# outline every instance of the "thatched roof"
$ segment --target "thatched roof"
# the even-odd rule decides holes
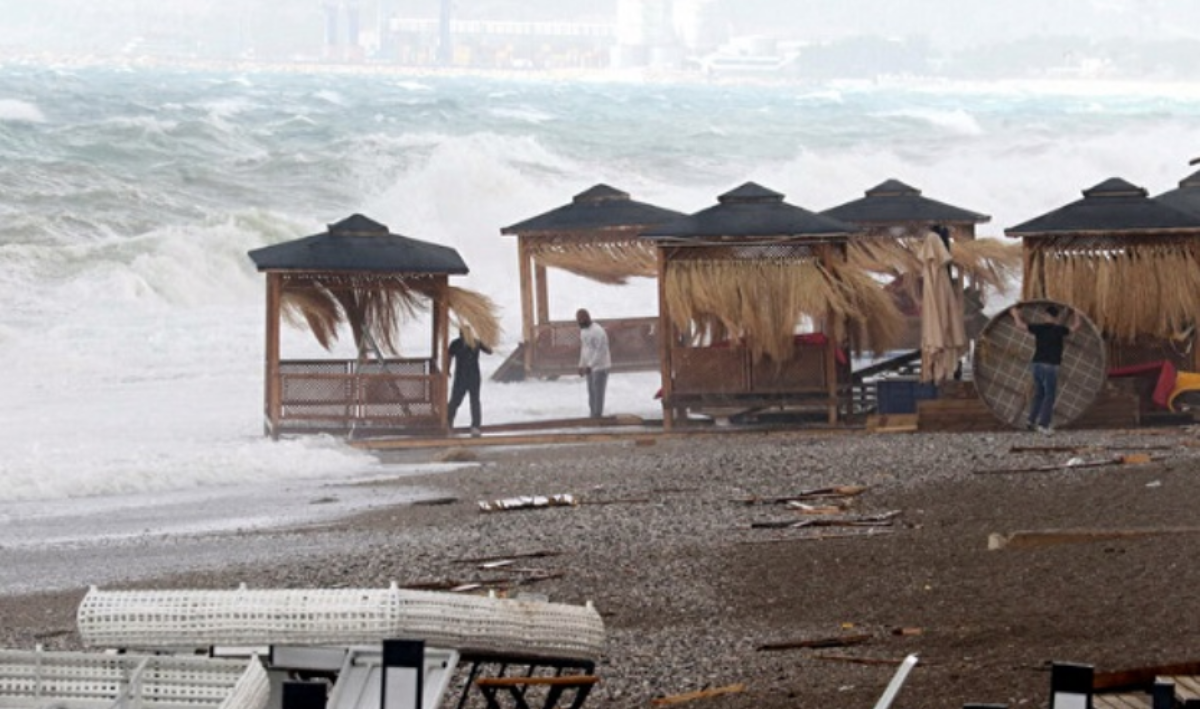
[[[1166,192],[1155,197],[1157,201],[1170,207],[1186,212],[1200,215],[1200,171],[1189,176],[1180,182],[1178,188]]]
[[[643,232],[642,237],[658,240],[742,240],[792,238],[806,238],[814,240],[844,240],[858,229],[852,225],[784,202],[783,195],[752,182],[748,182],[737,188],[719,196],[717,205]]]
[[[599,184],[574,196],[571,203],[501,229],[503,235],[526,235],[540,233],[582,232],[602,230],[622,230],[639,231],[643,228],[662,224],[684,216],[683,213],[632,200],[629,194],[604,184]]]
[[[859,225],[903,224],[920,223],[931,225],[938,224],[976,224],[990,221],[990,216],[950,205],[922,196],[921,191],[895,179],[890,179],[865,192],[864,197],[821,212],[824,216]]]
[[[355,214],[337,223],[329,225],[326,232],[250,251],[249,255],[260,271],[279,270],[318,272],[372,272],[439,275],[462,275],[469,272],[466,264],[455,249],[390,233],[387,227],[360,214]]]
[[[1118,178],[1111,178],[1083,192],[1084,198],[1014,227],[1004,230],[1008,237],[1045,237],[1075,234],[1107,235],[1120,233],[1141,232],[1149,234],[1200,232],[1200,215],[1186,213],[1149,197],[1145,189]]]

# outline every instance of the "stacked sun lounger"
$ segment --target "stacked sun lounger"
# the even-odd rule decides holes
[[[39,650],[0,650],[0,707],[37,709],[53,706],[68,709],[108,709],[112,707],[138,707],[142,709],[262,709],[266,706],[270,691],[267,673],[257,658],[239,660],[184,656],[160,656],[75,652],[50,652]]]

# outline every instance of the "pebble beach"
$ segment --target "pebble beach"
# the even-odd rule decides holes
[[[1051,661],[1083,661],[1109,669],[1200,657],[1200,641],[1165,610],[1195,607],[1196,572],[1186,562],[1197,542],[1189,527],[1200,492],[1200,448],[1190,427],[1057,433],[871,434],[860,431],[711,432],[693,437],[537,448],[491,447],[379,453],[386,464],[458,459],[472,463],[452,472],[374,481],[371,486],[412,486],[434,491],[419,504],[378,507],[351,518],[296,528],[224,533],[206,538],[226,555],[199,555],[190,571],[167,576],[132,572],[110,588],[379,587],[394,582],[403,587],[534,595],[557,603],[594,603],[606,622],[607,642],[596,672],[601,678],[588,707],[647,707],[654,701],[698,692],[704,707],[859,707],[873,705],[900,660],[914,652],[922,659],[896,702],[900,707],[947,707],[972,702],[1044,705]],[[72,616],[85,587],[0,597],[0,633],[7,648],[79,648]],[[1139,530],[1143,533],[1039,548],[989,550],[990,535],[1045,529]],[[484,512],[479,502],[533,495],[571,495],[576,505]],[[247,547],[277,551],[248,557],[237,550]],[[482,559],[512,561],[489,569]]]

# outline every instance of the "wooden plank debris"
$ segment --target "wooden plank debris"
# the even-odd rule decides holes
[[[986,474],[990,475],[1053,472],[1114,466],[1130,464],[1143,464],[1162,460],[1162,458],[1154,458],[1148,455],[1140,454],[1130,454],[1107,459],[1092,461],[1084,461],[1078,458],[1073,458],[1064,463],[1018,468],[987,469],[971,471],[975,474]]]
[[[756,651],[775,651],[797,649],[814,649],[855,646],[868,642],[872,636],[868,634],[858,634],[854,635],[836,636],[813,639],[767,643],[757,646]]]
[[[671,695],[650,700],[653,706],[663,706],[679,704],[724,695],[744,692],[746,688],[745,683],[738,683],[720,687],[700,690],[683,694]]]
[[[988,550],[1017,549],[1030,549],[1063,544],[1142,538],[1144,537],[1200,533],[1200,527],[1194,526],[1177,527],[1109,529],[1054,529],[1019,531],[1008,533],[991,533],[988,538]]]
[[[558,556],[563,553],[559,551],[539,550],[539,551],[505,554],[490,556],[466,558],[461,558],[454,560],[457,563],[476,564],[509,559],[528,559]]]
[[[493,512],[532,509],[567,506],[572,507],[579,505],[579,500],[573,495],[568,493],[542,496],[523,496],[487,501],[480,501],[478,504],[481,512]]]
[[[852,533],[832,533],[806,534],[802,536],[790,536],[778,538],[766,539],[742,540],[737,543],[741,544],[764,544],[788,542],[817,541],[840,539],[875,537],[890,535],[895,531],[887,528],[871,527],[862,532]]]
[[[1015,453],[1076,453],[1089,450],[1122,451],[1159,451],[1176,449],[1176,446],[1166,445],[1081,445],[1077,446],[1067,445],[1048,446],[1011,446],[1008,452]]]
[[[860,495],[867,491],[869,487],[858,485],[839,485],[805,490],[791,495],[767,498],[753,496],[742,501],[748,505],[786,505],[795,502],[802,502],[825,499],[855,497]]]
[[[846,516],[838,518],[819,517],[799,520],[784,520],[757,522],[751,523],[750,527],[756,529],[770,529],[816,527],[857,527],[890,526],[893,522],[902,512],[899,509],[873,515]]]

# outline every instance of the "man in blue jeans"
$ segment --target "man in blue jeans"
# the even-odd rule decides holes
[[[1034,387],[1034,393],[1027,422],[1027,428],[1046,434],[1053,433],[1052,418],[1057,392],[1058,371],[1062,361],[1065,339],[1077,330],[1081,322],[1078,311],[1072,310],[1070,326],[1064,325],[1058,305],[1047,305],[1039,322],[1027,323],[1022,317],[1019,305],[1010,308],[1013,318],[1019,327],[1024,328],[1035,337],[1035,351],[1031,361],[1031,371]]]

